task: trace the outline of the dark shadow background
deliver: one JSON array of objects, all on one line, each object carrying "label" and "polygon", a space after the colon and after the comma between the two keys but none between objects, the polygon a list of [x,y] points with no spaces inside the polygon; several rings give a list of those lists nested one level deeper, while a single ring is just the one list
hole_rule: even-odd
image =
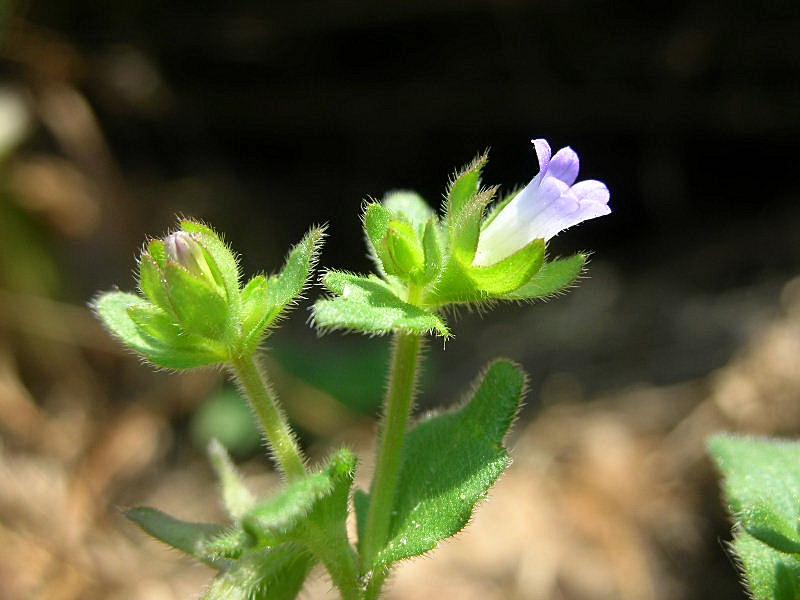
[{"label": "dark shadow background", "polygon": [[[489,316],[461,315],[446,353],[434,343],[425,405],[438,405],[457,394],[488,359],[502,353],[520,361],[533,376],[527,417],[535,418],[554,374],[563,375],[587,397],[639,383],[661,386],[698,379],[725,365],[767,315],[778,313],[778,293],[800,266],[800,189],[795,168],[800,150],[800,17],[797,2],[704,2],[638,3],[579,1],[196,2],[29,2],[16,6],[8,18],[0,74],[29,101],[34,125],[21,150],[28,155],[58,157],[77,173],[74,198],[58,182],[41,193],[42,177],[27,181],[42,197],[65,197],[50,203],[24,201],[27,187],[12,185],[5,234],[20,223],[47,255],[53,278],[33,285],[8,269],[0,281],[9,292],[33,293],[81,306],[99,289],[133,287],[132,258],[146,235],[166,231],[179,213],[214,223],[243,255],[245,271],[272,270],[311,223],[330,223],[330,236],[320,264],[358,271],[368,270],[358,215],[363,199],[397,188],[413,188],[437,205],[453,170],[487,147],[492,151],[485,181],[511,187],[534,176],[537,161],[528,140],[546,136],[554,147],[571,145],[582,157],[581,178],[603,179],[611,190],[612,215],[571,230],[550,244],[553,255],[592,249],[591,281],[572,296],[538,308],[506,307]],[[737,597],[736,575],[718,545],[708,564],[689,564],[678,555],[669,560],[691,582],[678,598]],[[338,347],[362,348],[358,339],[318,338],[304,327],[305,306],[275,339],[276,351],[308,362]],[[707,542],[728,536],[712,478],[697,491],[707,495]],[[110,383],[112,397],[131,383],[127,380]]]}]

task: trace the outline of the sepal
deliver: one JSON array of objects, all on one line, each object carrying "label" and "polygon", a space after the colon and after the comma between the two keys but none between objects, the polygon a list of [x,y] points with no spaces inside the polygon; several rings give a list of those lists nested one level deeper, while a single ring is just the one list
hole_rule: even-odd
[{"label": "sepal", "polygon": [[506,293],[504,298],[511,300],[529,301],[549,298],[565,292],[576,283],[583,273],[588,257],[584,254],[577,254],[572,257],[545,262],[542,266],[529,280],[516,290]]}]

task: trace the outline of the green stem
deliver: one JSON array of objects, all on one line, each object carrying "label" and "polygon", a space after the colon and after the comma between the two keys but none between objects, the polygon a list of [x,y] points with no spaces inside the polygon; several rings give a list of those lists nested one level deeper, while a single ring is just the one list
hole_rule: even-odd
[{"label": "green stem", "polygon": [[386,399],[375,473],[371,488],[371,495],[364,538],[361,544],[362,567],[369,568],[387,540],[392,512],[395,500],[401,463],[403,443],[412,406],[421,346],[421,337],[413,334],[397,333],[395,337],[389,386]]},{"label": "green stem", "polygon": [[232,359],[231,364],[235,375],[259,420],[274,458],[288,480],[294,480],[307,474],[302,453],[264,373],[257,363],[253,354]]}]

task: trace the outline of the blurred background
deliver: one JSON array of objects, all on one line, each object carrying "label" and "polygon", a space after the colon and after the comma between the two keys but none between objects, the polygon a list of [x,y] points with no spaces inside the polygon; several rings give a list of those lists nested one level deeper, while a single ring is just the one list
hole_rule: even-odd
[{"label": "blurred background", "polygon": [[[532,136],[577,149],[583,162],[582,178],[602,178],[612,191],[613,215],[583,225],[553,240],[551,255],[593,250],[590,278],[564,298],[548,303],[459,316],[452,343],[431,343],[420,410],[456,401],[486,361],[501,354],[521,362],[533,378],[527,406],[511,440],[515,462],[465,532],[426,559],[400,568],[387,597],[563,600],[744,598],[725,546],[730,531],[703,440],[721,429],[794,437],[800,432],[800,189],[795,169],[800,148],[800,11],[796,1],[627,3],[604,0],[311,2],[4,1],[0,6],[0,599],[177,599],[198,597],[212,574],[152,542],[121,516],[120,508],[148,503],[190,521],[222,518],[203,448],[213,435],[230,447],[254,487],[266,494],[278,484],[242,400],[215,371],[172,375],[145,368],[104,333],[85,306],[98,290],[134,288],[134,257],[146,236],[164,233],[180,214],[208,220],[242,253],[245,273],[277,270],[287,249],[314,222],[331,224],[321,264],[358,271],[369,270],[358,217],[362,200],[398,188],[413,188],[438,205],[450,174],[484,148],[492,149],[485,181],[511,188],[536,174]],[[335,335],[320,338],[307,327],[308,302],[270,340],[269,366],[306,449],[316,459],[344,442],[363,456],[362,478],[370,474],[374,420],[385,377],[387,341]],[[333,598],[330,586],[319,574],[306,597]]]}]

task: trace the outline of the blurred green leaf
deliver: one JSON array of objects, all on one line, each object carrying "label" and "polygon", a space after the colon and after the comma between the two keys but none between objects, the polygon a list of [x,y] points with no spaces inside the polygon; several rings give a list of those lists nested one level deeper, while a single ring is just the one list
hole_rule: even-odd
[{"label": "blurred green leaf", "polygon": [[213,566],[220,567],[220,564],[209,560],[203,553],[203,545],[226,530],[222,525],[186,522],[170,516],[156,509],[145,507],[136,507],[125,512],[125,516],[138,525],[148,534],[168,545]]},{"label": "blurred green leaf", "polygon": [[243,457],[249,456],[258,449],[261,441],[261,435],[248,405],[244,398],[233,387],[225,387],[208,398],[197,410],[191,418],[190,429],[193,441],[197,448],[204,449],[215,439],[225,448],[236,456]]},{"label": "blurred green leaf", "polygon": [[233,464],[226,450],[217,439],[212,439],[208,446],[208,453],[209,459],[219,481],[222,493],[224,506],[230,518],[237,522],[250,510],[255,503],[254,497],[244,483],[240,474]]},{"label": "blurred green leaf", "polygon": [[733,547],[741,563],[748,588],[755,600],[797,600],[800,587],[800,561],[798,555],[785,552],[794,549],[800,515],[800,443],[785,441],[721,435],[710,439],[709,450],[724,477],[723,487],[729,508],[735,520]]}]

